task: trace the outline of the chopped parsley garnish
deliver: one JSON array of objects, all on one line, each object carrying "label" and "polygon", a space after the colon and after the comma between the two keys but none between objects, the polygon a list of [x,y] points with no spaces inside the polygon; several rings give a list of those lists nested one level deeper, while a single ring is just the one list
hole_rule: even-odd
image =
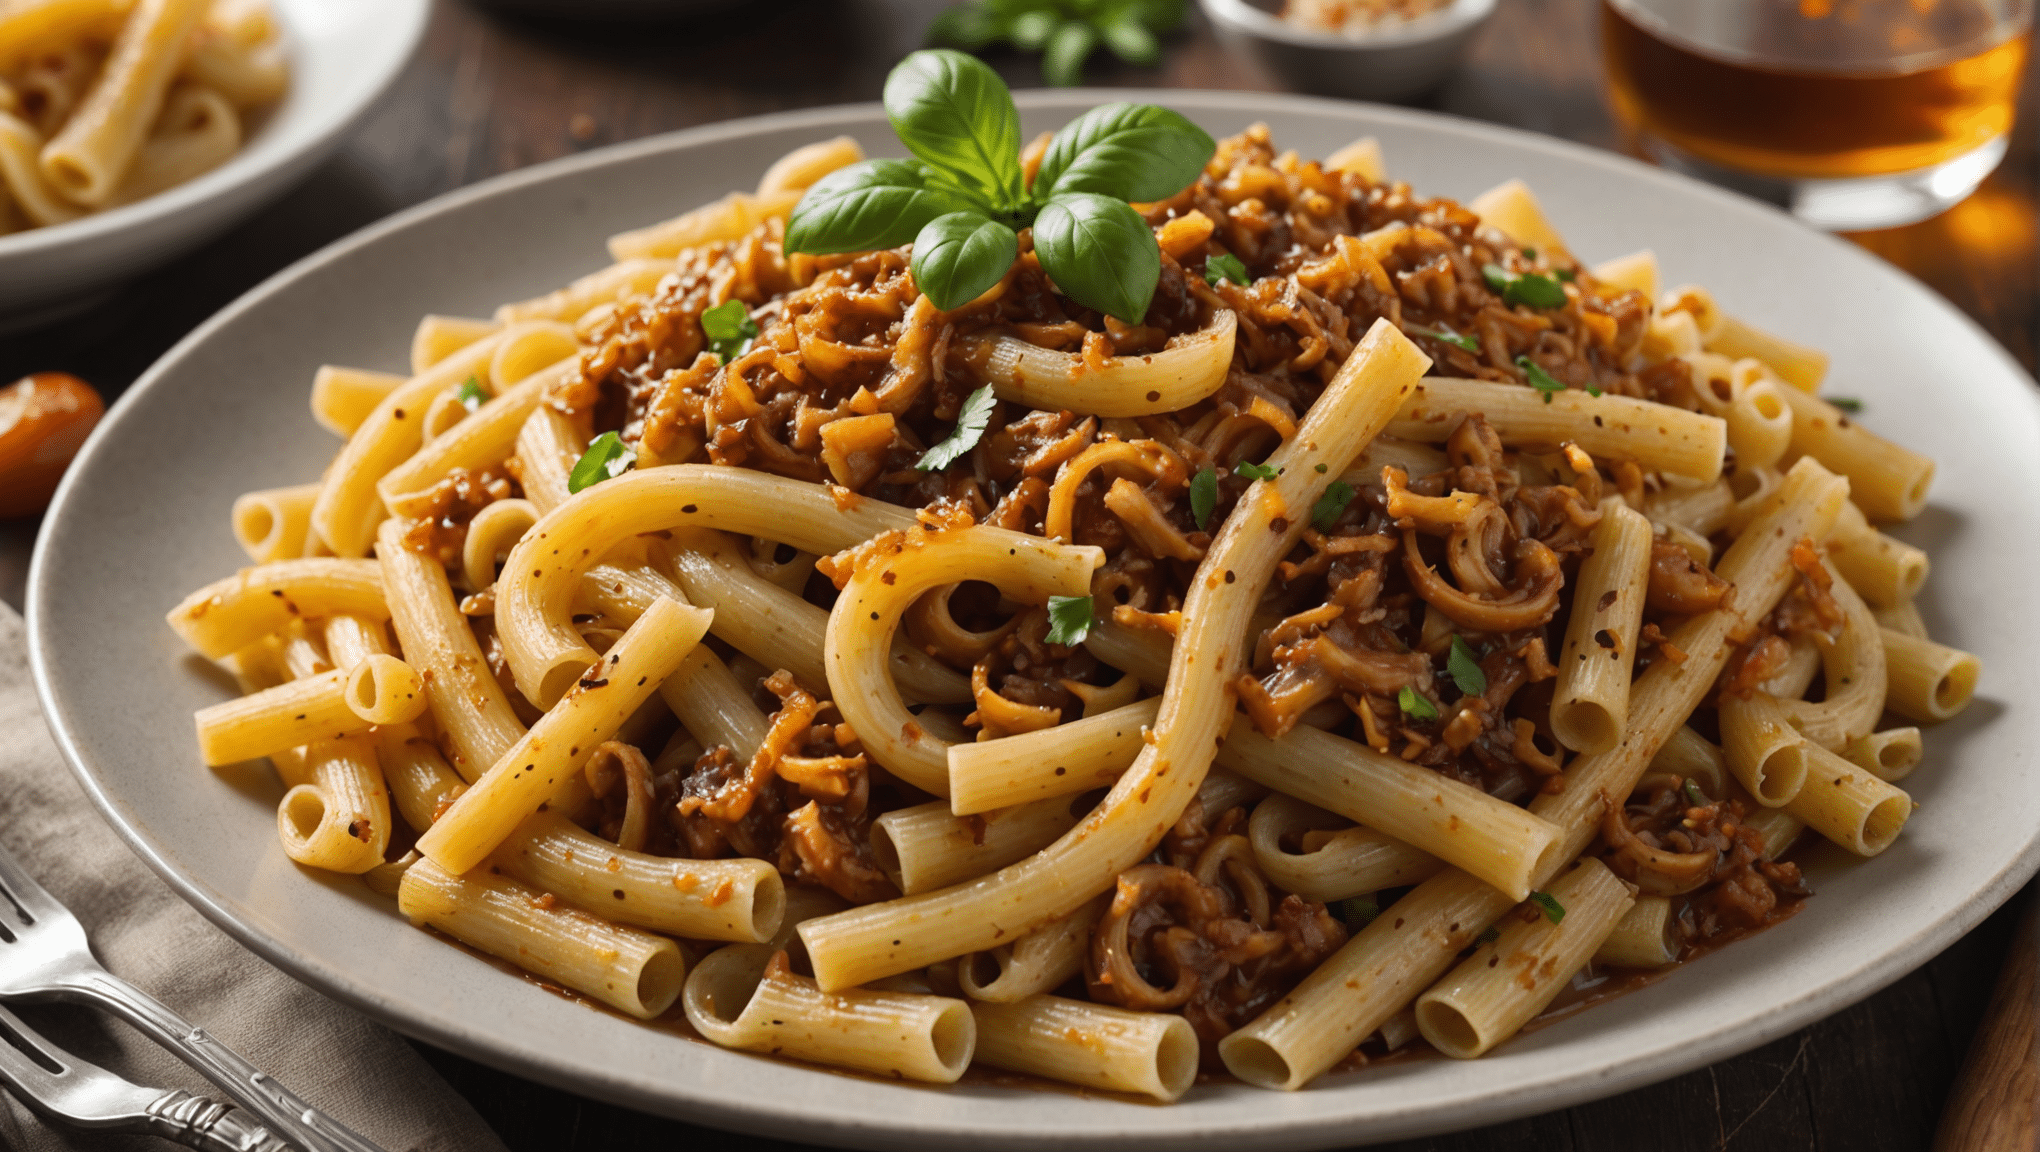
[{"label": "chopped parsley garnish", "polygon": [[1315,503],[1312,512],[1312,522],[1320,532],[1328,531],[1344,512],[1355,496],[1355,489],[1341,480],[1334,480]]},{"label": "chopped parsley garnish", "polygon": [[1470,696],[1482,695],[1487,687],[1487,678],[1470,647],[1463,638],[1455,634],[1452,638],[1447,663],[1448,673],[1463,694]]},{"label": "chopped parsley garnish", "polygon": [[1541,392],[1545,403],[1549,404],[1555,394],[1566,390],[1566,386],[1558,381],[1526,355],[1520,355],[1516,358],[1515,365],[1525,373],[1527,384]]},{"label": "chopped parsley garnish", "polygon": [[1490,263],[1483,266],[1483,276],[1490,289],[1502,296],[1504,303],[1511,306],[1526,305],[1535,308],[1557,308],[1565,305],[1566,297],[1563,288],[1555,278],[1538,273],[1514,273],[1497,264]]},{"label": "chopped parsley garnish", "polygon": [[1409,330],[1412,334],[1429,337],[1471,353],[1480,353],[1482,346],[1480,339],[1476,336],[1463,336],[1442,328],[1432,329],[1414,327]]},{"label": "chopped parsley garnish", "polygon": [[1524,259],[1530,261],[1534,261],[1537,257],[1537,250],[1533,247],[1525,246],[1520,250]]},{"label": "chopped parsley garnish", "polygon": [[1499,939],[1500,931],[1495,925],[1490,925],[1475,938],[1474,943],[1477,947],[1493,943]]},{"label": "chopped parsley garnish", "polygon": [[1091,597],[1051,596],[1046,604],[1051,625],[1045,636],[1047,643],[1065,646],[1073,646],[1083,642],[1094,624],[1093,602]]},{"label": "chopped parsley garnish", "polygon": [[474,412],[489,398],[480,386],[476,376],[469,375],[459,388],[455,397],[469,413]]},{"label": "chopped parsley garnish", "polygon": [[1852,414],[1860,413],[1864,407],[1863,402],[1859,399],[1848,397],[1825,397],[1829,404],[1844,412]]},{"label": "chopped parsley garnish", "polygon": [[1534,891],[1529,894],[1528,900],[1537,905],[1551,923],[1557,924],[1563,921],[1566,911],[1562,904],[1549,893]]},{"label": "chopped parsley garnish", "polygon": [[1246,285],[1250,283],[1249,275],[1243,263],[1237,256],[1227,253],[1221,253],[1207,258],[1204,268],[1204,276],[1208,284],[1215,286],[1222,280],[1229,280],[1240,285]]},{"label": "chopped parsley garnish", "polygon": [[1416,692],[1411,686],[1405,685],[1400,690],[1398,697],[1399,707],[1404,713],[1417,720],[1436,720],[1439,714],[1435,706],[1425,697]]},{"label": "chopped parsley garnish", "polygon": [[1559,280],[1567,282],[1575,282],[1577,275],[1575,271],[1568,269],[1556,269],[1553,273]]},{"label": "chopped parsley garnish", "polygon": [[751,342],[759,333],[759,328],[749,315],[749,310],[741,300],[732,299],[706,310],[701,314],[700,321],[710,350],[723,364],[745,354]]},{"label": "chopped parsley garnish", "polygon": [[926,451],[914,465],[917,470],[925,472],[945,468],[976,446],[987,428],[996,403],[991,385],[984,385],[968,395],[958,415],[958,423],[949,436]]},{"label": "chopped parsley garnish", "polygon": [[617,432],[611,431],[597,437],[571,470],[568,483],[570,493],[578,493],[607,479],[615,477],[632,468],[637,457],[636,453],[624,444]]},{"label": "chopped parsley garnish", "polygon": [[1709,802],[1704,794],[1693,779],[1689,778],[1683,782],[1683,792],[1690,806],[1697,807],[1706,807]]},{"label": "chopped parsley garnish", "polygon": [[1356,929],[1366,926],[1380,915],[1380,906],[1374,895],[1367,894],[1338,901],[1341,917],[1350,928]]},{"label": "chopped parsley garnish", "polygon": [[1241,461],[1235,467],[1234,474],[1251,480],[1274,481],[1279,474],[1279,470],[1271,465]]},{"label": "chopped parsley garnish", "polygon": [[1325,474],[1328,470],[1328,463],[1320,462],[1315,466],[1314,471],[1319,474]]},{"label": "chopped parsley garnish", "polygon": [[1217,495],[1217,476],[1214,469],[1207,465],[1195,474],[1189,483],[1189,497],[1194,521],[1199,531],[1207,528],[1216,503]]}]

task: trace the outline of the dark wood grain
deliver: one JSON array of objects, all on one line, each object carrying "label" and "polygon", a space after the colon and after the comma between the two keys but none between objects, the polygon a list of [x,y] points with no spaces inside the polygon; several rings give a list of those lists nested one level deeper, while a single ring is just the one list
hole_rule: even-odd
[{"label": "dark wood grain", "polygon": [[[456,0],[441,0],[421,54],[338,154],[289,197],[195,255],[123,289],[73,320],[0,340],[0,381],[46,367],[77,371],[115,395],[186,330],[287,262],[384,214],[493,174],[620,140],[744,115],[877,97],[886,69],[917,42],[940,0],[819,0],[747,5],[723,16],[621,35],[496,16]],[[1399,1152],[1529,1148],[1569,1152],[1837,1149],[1849,1152],[1911,1152],[1928,1146],[2013,934],[2015,912],[2001,911],[1934,960],[1858,1006],[1741,1057],[1609,1100],[1485,1129],[1392,1145]],[[1975,197],[1935,221],[1855,238],[1961,306],[2031,370],[2040,341],[2040,263],[2036,263],[2033,96],[2031,84],[2008,161]],[[1458,75],[1421,106],[1616,148],[1621,139],[1601,100],[1592,0],[1503,0]],[[427,1047],[422,1050],[518,1152],[573,1152],[648,1147],[791,1149],[797,1145],[728,1136],[590,1101]],[[1154,70],[1094,64],[1091,79],[1101,84],[1280,89],[1277,79],[1226,53],[1195,19]],[[31,524],[0,525],[0,597],[18,605]],[[1033,62],[1008,54],[992,60],[1016,87],[1041,83]]]},{"label": "dark wood grain", "polygon": [[1934,1146],[1936,1152],[2030,1152],[2040,1145],[2040,906],[2028,906],[2006,960],[1988,1011],[1941,1118]]}]

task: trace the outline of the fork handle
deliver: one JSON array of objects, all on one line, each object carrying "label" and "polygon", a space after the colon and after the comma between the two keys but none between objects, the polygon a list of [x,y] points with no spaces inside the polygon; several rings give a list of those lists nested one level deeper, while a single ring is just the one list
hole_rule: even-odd
[{"label": "fork handle", "polygon": [[386,1152],[305,1102],[201,1028],[196,1027],[145,992],[110,972],[96,968],[66,986],[79,995],[112,1011],[179,1056],[291,1144],[305,1152]]},{"label": "fork handle", "polygon": [[147,1132],[203,1152],[293,1152],[290,1145],[237,1110],[203,1097],[179,1090],[168,1092],[149,1106],[145,1123]]}]

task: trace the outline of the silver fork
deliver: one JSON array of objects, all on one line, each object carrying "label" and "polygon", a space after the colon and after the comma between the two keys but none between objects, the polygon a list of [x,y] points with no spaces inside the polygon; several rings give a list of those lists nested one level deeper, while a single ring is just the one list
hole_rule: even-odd
[{"label": "silver fork", "polygon": [[0,1080],[37,1113],[77,1128],[150,1134],[205,1152],[290,1152],[288,1144],[238,1111],[185,1091],[144,1088],[55,1047],[7,1010],[0,1007]]},{"label": "silver fork", "polygon": [[94,957],[81,923],[0,847],[0,999],[42,997],[97,1006],[113,1012],[176,1054],[283,1137],[306,1152],[385,1152],[314,1108],[202,1029],[194,1026],[143,991],[105,969]]}]

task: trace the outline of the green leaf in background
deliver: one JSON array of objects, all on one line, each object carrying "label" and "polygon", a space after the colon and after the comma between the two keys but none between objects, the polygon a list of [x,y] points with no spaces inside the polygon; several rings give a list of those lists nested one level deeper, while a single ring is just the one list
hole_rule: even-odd
[{"label": "green leaf in background", "polygon": [[1204,276],[1208,284],[1215,286],[1222,280],[1229,280],[1237,284],[1244,286],[1250,283],[1250,276],[1242,261],[1235,255],[1228,253],[1221,253],[1207,258],[1204,268]]},{"label": "green leaf in background", "polygon": [[968,304],[1000,282],[1017,257],[1017,236],[1012,228],[973,209],[944,215],[929,222],[914,239],[911,267],[916,285],[941,310],[950,311]]},{"label": "green leaf in background", "polygon": [[597,437],[570,471],[568,485],[570,492],[576,494],[607,479],[615,477],[630,469],[635,463],[636,453],[623,443],[618,433],[611,431]]},{"label": "green leaf in background", "polygon": [[825,254],[892,248],[908,243],[934,218],[973,207],[967,199],[953,191],[928,185],[928,168],[916,160],[865,160],[828,174],[806,191],[791,213],[785,235],[785,251]]},{"label": "green leaf in background", "polygon": [[1042,66],[1044,78],[1051,86],[1069,87],[1081,85],[1083,65],[1100,40],[1096,27],[1084,21],[1068,20],[1058,25],[1043,47]]},{"label": "green leaf in background", "polygon": [[1189,484],[1189,496],[1194,522],[1199,530],[1207,529],[1217,499],[1217,474],[1208,464],[1195,474]]},{"label": "green leaf in background", "polygon": [[1041,200],[1062,192],[1090,192],[1132,201],[1155,201],[1171,196],[1196,180],[1215,151],[1214,139],[1177,112],[1153,105],[1114,103],[1094,108],[1057,131],[1044,154],[1034,182],[1034,195]]},{"label": "green leaf in background", "polygon": [[1153,32],[1145,26],[1130,5],[1100,17],[1094,24],[1108,49],[1126,63],[1142,67],[1152,67],[1160,63],[1160,46]]},{"label": "green leaf in background", "polygon": [[987,428],[996,404],[996,398],[990,385],[985,385],[970,393],[959,411],[957,424],[949,436],[926,451],[913,467],[920,471],[930,471],[945,468],[977,445]]},{"label": "green leaf in background", "polygon": [[973,51],[984,48],[1010,35],[1008,23],[984,4],[965,4],[943,10],[930,25],[927,35],[928,41]]},{"label": "green leaf in background", "polygon": [[1051,625],[1045,636],[1047,643],[1065,646],[1072,646],[1082,643],[1095,623],[1093,602],[1090,596],[1075,597],[1051,596],[1046,604]]},{"label": "green leaf in background", "polygon": [[1012,18],[1009,37],[1014,46],[1022,51],[1038,52],[1043,49],[1061,22],[1059,15],[1051,7],[1019,13]]},{"label": "green leaf in background", "polygon": [[1034,251],[1055,285],[1071,299],[1132,325],[1143,322],[1160,274],[1160,253],[1151,228],[1125,201],[1092,193],[1059,193],[1043,207],[1033,224]]},{"label": "green leaf in background", "polygon": [[708,343],[708,349],[725,364],[744,354],[749,348],[752,339],[759,335],[759,328],[750,316],[748,307],[740,300],[732,299],[708,309],[701,314],[700,321]]},{"label": "green leaf in background", "polygon": [[1020,210],[1026,198],[1019,160],[1020,136],[1018,112],[1003,81],[990,67],[971,55],[951,50],[922,50],[908,55],[888,76],[882,100],[896,134],[915,156],[947,173],[991,209],[1009,212]]},{"label": "green leaf in background", "polygon": [[1463,638],[1456,634],[1452,637],[1447,666],[1448,673],[1463,694],[1469,696],[1477,696],[1483,694],[1488,686],[1485,674],[1470,647]]}]

